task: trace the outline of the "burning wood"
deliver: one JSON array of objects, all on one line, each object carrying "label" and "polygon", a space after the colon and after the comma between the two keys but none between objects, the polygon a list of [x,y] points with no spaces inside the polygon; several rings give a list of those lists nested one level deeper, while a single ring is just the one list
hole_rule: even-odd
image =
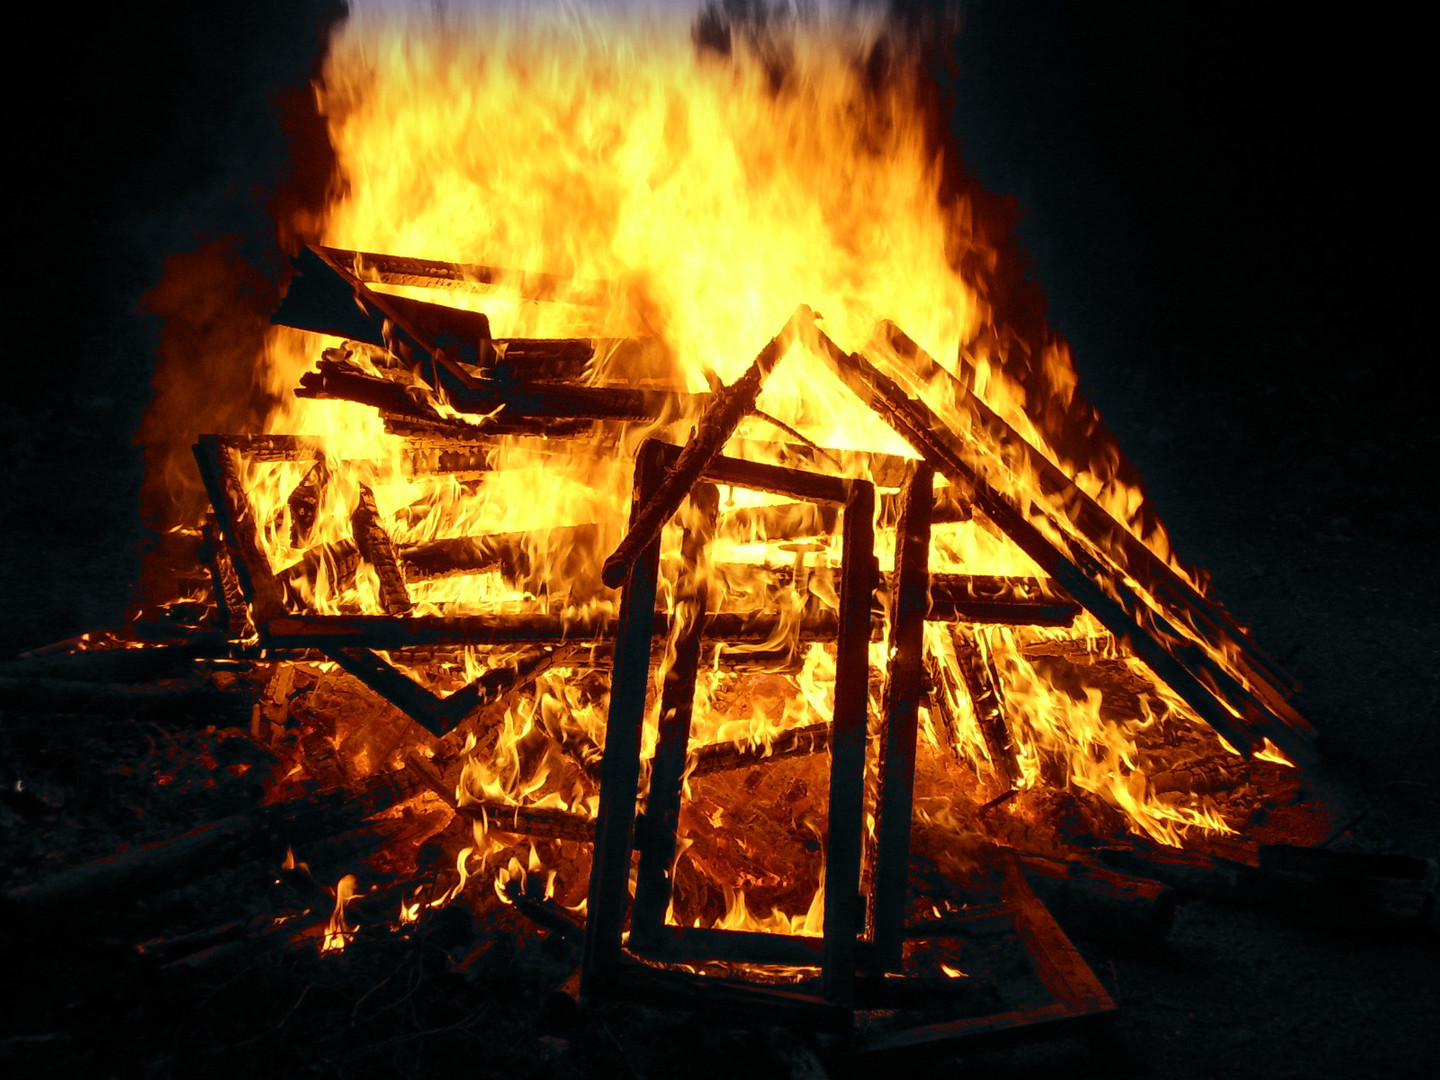
[{"label": "burning wood", "polygon": [[[878,254],[893,239],[906,265],[955,248],[916,234],[911,151],[888,153],[878,171],[834,161],[824,133],[856,103],[830,100],[822,121],[771,95],[794,148],[761,129],[731,148],[749,170],[751,141],[776,161],[775,196],[792,210],[721,214],[761,256],[730,267],[708,222],[667,219],[662,239],[587,184],[593,161],[575,179],[617,231],[597,234],[585,213],[561,237],[483,177],[491,207],[443,213],[422,258],[384,252],[410,210],[346,202],[296,261],[272,342],[294,393],[268,425],[317,435],[204,436],[194,452],[213,506],[212,597],[233,655],[282,663],[253,724],[293,776],[354,783],[404,767],[440,823],[404,873],[434,870],[433,899],[404,901],[405,918],[479,887],[582,947],[580,995],[661,996],[847,1030],[858,1010],[932,994],[955,977],[935,967],[953,912],[983,910],[1014,937],[1052,1000],[980,1019],[956,1018],[878,1040],[888,1047],[1106,1016],[1114,1007],[1028,888],[1022,868],[1049,897],[1122,895],[1116,905],[1159,927],[1170,895],[1160,886],[997,849],[1032,831],[1065,839],[1087,827],[1095,844],[1138,833],[1168,845],[1233,828],[1217,798],[1261,759],[1303,758],[1310,729],[1288,703],[1293,683],[1169,557],[1140,496],[1094,462],[1062,459],[1050,428],[1074,392],[1073,371],[1052,370],[1053,400],[1031,401],[1016,387],[987,304],[949,271],[895,273]],[[791,158],[811,152],[859,184],[814,205],[815,168],[791,177]],[[711,192],[688,155],[627,146],[662,189],[671,164]],[[326,705],[340,680],[369,689],[359,716]],[[723,132],[730,104],[707,88],[698,121]],[[678,93],[658,129],[688,129],[694,97]],[[539,84],[514,107],[579,100]],[[455,221],[484,219],[493,236],[447,238]],[[677,963],[744,976],[744,985],[664,968]],[[822,230],[795,232],[790,217],[833,224],[839,246]],[[630,114],[600,127],[624,143]],[[343,943],[344,903],[337,895],[333,940]],[[573,268],[573,276],[497,267]],[[917,888],[926,860],[945,865]],[[734,177],[712,193],[728,207]]]},{"label": "burning wood", "polygon": [[[632,521],[602,569],[595,549],[610,527],[606,522],[413,540],[387,523],[372,483],[359,483],[350,514],[351,536],[332,540],[318,523],[330,489],[346,484],[334,461],[313,463],[287,496],[290,546],[302,556],[276,576],[240,480],[238,448],[213,440],[196,451],[209,468],[226,546],[245,565],[257,630],[270,648],[318,648],[439,736],[530,681],[580,644],[608,651],[614,671],[603,743],[549,711],[535,725],[599,790],[598,816],[485,797],[446,801],[485,832],[594,842],[582,970],[586,995],[627,986],[621,939],[631,847],[641,848],[630,947],[662,959],[819,964],[823,999],[851,1006],[861,969],[900,970],[908,877],[909,833],[922,667],[929,671],[929,701],[963,763],[972,724],[983,756],[1010,796],[1031,782],[1005,713],[1005,691],[994,651],[1012,641],[966,623],[1066,626],[1085,608],[1232,743],[1243,750],[1278,732],[1286,712],[1272,708],[1279,686],[1256,690],[1258,660],[1233,672],[1203,649],[1232,642],[1230,626],[1092,502],[977,398],[954,394],[973,442],[865,358],[840,351],[803,307],[737,383],[714,394],[682,450],[650,442],[640,449]],[[684,777],[723,776],[820,751],[830,758],[822,939],[762,940],[749,931],[676,929],[665,922],[674,894]],[[721,455],[781,358],[796,340],[822,358],[927,459],[884,502],[878,520],[895,535],[895,571],[878,575],[874,562],[875,489],[856,479]],[[785,651],[836,633],[833,721],[785,726],[762,740],[734,736],[689,749],[704,640],[730,641],[716,661],[755,647]],[[575,383],[529,384],[529,399],[479,384],[434,338],[462,324],[439,310],[389,303],[342,272],[360,299],[403,330],[396,357],[430,356],[428,386],[348,369],[348,361],[327,360],[325,392],[345,385],[384,413],[442,420],[426,394],[472,408],[483,399],[519,416],[574,416],[572,401],[601,399]],[[447,643],[471,647],[532,642],[533,657],[442,699],[371,650]],[[862,879],[865,722],[875,597],[889,614],[891,662],[881,684],[887,711],[878,763],[877,834],[867,870],[869,941],[861,951],[851,933]],[[972,523],[977,509],[998,539],[1016,543],[1053,579],[932,571],[933,530]],[[508,589],[524,589],[522,609],[439,607],[422,599],[427,584],[496,574]],[[361,562],[375,570],[379,613],[334,614],[304,610],[329,580],[347,589]],[[891,324],[875,346],[919,394],[950,377]],[[607,584],[627,582],[618,613],[606,604],[554,611],[534,601],[557,582],[572,600],[601,594],[572,586],[596,571]],[[659,668],[659,724],[641,830],[635,827],[647,685]],[[662,574],[661,539],[687,496],[694,510]],[[723,509],[716,484],[794,500]],[[743,551],[746,545],[777,546],[795,565],[781,568],[712,551]],[[827,556],[812,570],[806,553],[827,554],[838,521],[845,553],[838,585]],[[501,474],[502,441],[478,457],[480,485]],[[863,460],[871,475],[898,484],[895,470],[875,454]],[[589,411],[612,422],[648,412],[623,406]],[[260,608],[283,581],[292,609]],[[1060,648],[1042,636],[1024,647],[1026,656]],[[1143,603],[1133,591],[1136,575],[1159,591]],[[926,623],[935,624],[947,649],[927,647]],[[577,431],[569,462],[593,452]],[[671,644],[658,666],[651,645],[663,633]],[[950,482],[937,503],[931,464]],[[602,453],[624,444],[623,433],[592,445]],[[1037,494],[1014,486],[1024,476],[1040,476]],[[256,447],[271,460],[285,460],[278,443]],[[666,603],[655,607],[663,575]]]}]

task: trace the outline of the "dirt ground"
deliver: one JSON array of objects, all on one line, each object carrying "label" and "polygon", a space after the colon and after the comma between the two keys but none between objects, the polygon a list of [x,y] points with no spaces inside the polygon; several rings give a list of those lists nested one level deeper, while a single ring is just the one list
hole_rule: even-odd
[{"label": "dirt ground", "polygon": [[[1020,230],[1058,326],[1075,341],[1082,383],[1151,487],[1180,554],[1213,574],[1213,591],[1303,685],[1295,704],[1320,730],[1321,759],[1306,780],[1329,801],[1334,849],[1440,856],[1440,661],[1436,395],[1419,254],[1433,241],[1434,219],[1408,139],[1418,67],[1386,26],[1256,26],[1222,3],[1202,20],[1177,5],[1120,5],[1078,16],[1066,4],[971,5],[953,96],[958,140],[996,187],[1017,192],[1025,212]],[[102,22],[67,43],[74,75],[66,89],[27,88],[16,140],[34,151],[10,173],[17,215],[6,287],[5,400],[0,406],[0,657],[120,620],[153,536],[137,518],[143,461],[132,439],[147,399],[157,329],[134,309],[169,253],[268,228],[264,200],[253,196],[284,156],[263,104],[276,86],[304,85],[319,9],[277,4],[203,18],[176,4],[165,29]],[[11,922],[0,933],[13,993],[0,1026],[0,1058],[16,1076],[46,1069],[90,1075],[420,1076],[455,1067],[493,1076],[799,1075],[795,1048],[774,1031],[746,1031],[663,1010],[605,1009],[575,1028],[546,1013],[546,992],[568,969],[565,951],[511,927],[511,945],[461,977],[437,960],[447,942],[379,944],[362,959],[272,954],[210,969],[155,970],[122,946],[124,920],[111,939],[53,928],[39,940]],[[1435,933],[1381,933],[1198,901],[1183,904],[1162,945],[1076,940],[1121,1011],[1112,1037],[965,1055],[944,1065],[1000,1076],[1091,1075],[1186,1078],[1420,1075],[1433,1060],[1440,1013]],[[159,752],[127,722],[37,717],[0,703],[3,888],[244,802],[243,783],[182,791],[134,821],[139,777],[124,768]]]}]

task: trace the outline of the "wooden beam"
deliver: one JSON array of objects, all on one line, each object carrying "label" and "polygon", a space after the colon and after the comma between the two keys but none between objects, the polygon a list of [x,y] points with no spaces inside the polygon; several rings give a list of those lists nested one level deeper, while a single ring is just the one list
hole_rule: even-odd
[{"label": "wooden beam", "polygon": [[851,481],[850,497],[844,508],[840,617],[837,648],[825,873],[823,987],[825,999],[848,1008],[853,1003],[855,976],[855,947],[859,929],[859,893],[863,843],[864,793],[863,775],[868,706],[870,600],[877,574],[873,548],[874,487],[865,481]]},{"label": "wooden beam", "polygon": [[887,642],[889,655],[879,767],[873,897],[867,912],[877,965],[880,971],[900,971],[908,878],[919,694],[923,683],[924,631],[929,589],[930,512],[933,500],[933,468],[920,463],[902,489],[900,514],[897,530],[896,566]]},{"label": "wooden beam", "polygon": [[[621,959],[621,931],[629,896],[628,887],[640,765],[640,746],[648,689],[659,557],[658,533],[636,553],[630,576],[622,593],[601,777],[600,795],[587,903],[587,917],[582,972],[582,998],[588,999],[614,984]],[[661,444],[648,439],[637,456],[631,523],[633,529],[641,507],[649,503],[660,481],[663,458]]]},{"label": "wooden beam", "polygon": [[1149,607],[1126,584],[1121,573],[1103,562],[1052,519],[1044,530],[1007,496],[993,488],[977,467],[974,448],[963,441],[952,426],[861,356],[846,353],[818,329],[809,341],[846,384],[953,483],[974,486],[976,506],[1063,588],[1120,639],[1237,751],[1249,757],[1262,746],[1262,737],[1269,737],[1294,760],[1312,757],[1305,731],[1276,716],[1194,643]]},{"label": "wooden beam", "polygon": [[675,861],[683,778],[689,742],[708,591],[701,566],[705,548],[714,535],[719,507],[719,493],[713,484],[701,482],[690,493],[691,514],[681,542],[681,566],[675,586],[673,656],[663,673],[656,748],[651,759],[650,784],[631,921],[631,948],[642,952],[660,936],[672,893],[672,874]]}]

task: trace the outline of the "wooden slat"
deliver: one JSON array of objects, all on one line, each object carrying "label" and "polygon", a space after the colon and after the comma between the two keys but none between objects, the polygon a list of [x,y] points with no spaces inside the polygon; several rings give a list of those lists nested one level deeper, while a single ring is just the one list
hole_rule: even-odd
[{"label": "wooden slat", "polygon": [[897,530],[896,567],[888,637],[889,656],[879,770],[873,898],[867,913],[878,966],[883,972],[901,969],[906,896],[909,876],[910,840],[919,697],[923,681],[924,631],[929,584],[930,512],[933,500],[933,469],[922,463],[901,490],[901,509]]},{"label": "wooden slat", "polygon": [[[614,982],[621,958],[621,931],[629,896],[628,886],[640,764],[640,744],[647,696],[659,557],[658,535],[637,554],[633,569],[622,594],[611,689],[589,891],[582,973],[582,997],[588,999]],[[660,446],[652,440],[643,444],[637,459],[631,524],[658,486],[662,461]]]},{"label": "wooden slat", "polygon": [[947,423],[864,358],[844,351],[818,330],[810,341],[851,389],[887,421],[953,483],[974,486],[976,506],[1062,587],[1114,634],[1128,643],[1135,654],[1241,754],[1253,755],[1267,735],[1293,759],[1313,757],[1305,733],[1269,712],[1230,675],[1209,659],[1198,646],[1165,621],[1134,594],[1113,567],[1109,568],[1054,523],[1045,532],[1006,496],[995,490],[973,465],[974,452]]},{"label": "wooden slat", "polygon": [[867,720],[870,624],[870,598],[877,574],[873,548],[874,486],[866,482],[854,480],[844,509],[840,617],[837,649],[825,873],[823,986],[826,999],[847,1007],[853,1002],[864,808],[864,755]]},{"label": "wooden slat", "polygon": [[719,492],[711,483],[698,483],[690,495],[691,512],[681,545],[681,566],[675,588],[675,623],[673,657],[663,673],[657,743],[651,762],[650,787],[646,807],[644,840],[637,869],[635,899],[631,919],[631,947],[640,952],[660,938],[671,896],[683,778],[689,742],[708,591],[701,570],[705,547],[713,537],[719,506]]}]

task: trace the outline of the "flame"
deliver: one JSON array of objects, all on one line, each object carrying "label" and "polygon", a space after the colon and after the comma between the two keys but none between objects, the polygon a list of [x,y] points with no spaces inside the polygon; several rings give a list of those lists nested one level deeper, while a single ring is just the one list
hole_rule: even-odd
[{"label": "flame", "polygon": [[343,876],[334,888],[335,906],[328,923],[321,947],[322,952],[341,952],[354,935],[354,928],[349,925],[345,918],[345,908],[358,891],[358,877],[352,873]]},{"label": "flame", "polygon": [[[736,378],[800,302],[823,312],[825,331],[846,349],[866,347],[879,320],[892,319],[945,369],[909,387],[943,414],[955,411],[961,366],[973,373],[973,393],[1182,575],[1138,488],[1122,483],[1117,455],[1072,463],[1056,448],[1042,413],[1074,406],[1077,381],[1068,348],[1054,341],[1025,344],[1044,401],[1019,382],[985,290],[957,268],[995,260],[967,202],[940,199],[940,168],[907,77],[866,78],[881,22],[859,5],[807,4],[804,17],[774,18],[749,48],[739,30],[727,55],[696,45],[692,14],[663,5],[492,4],[430,16],[359,4],[335,41],[318,92],[343,177],[324,219],[323,244],[502,269],[436,290],[374,284],[376,289],[485,312],[496,337],[583,337],[601,343],[589,377],[698,393]],[[278,327],[266,337],[260,381],[280,402],[264,423],[268,433],[304,433],[297,460],[242,459],[243,481],[267,556],[294,606],[321,614],[383,613],[385,596],[376,569],[354,554],[352,515],[370,497],[397,552],[460,537],[497,537],[493,564],[406,582],[415,614],[552,612],[577,625],[615,615],[616,597],[599,585],[599,563],[623,533],[638,442],[655,432],[682,443],[694,416],[621,426],[564,443],[522,436],[490,439],[482,467],[462,475],[417,468],[413,446],[387,432],[375,409],[287,393],[324,353],[378,373],[370,348]],[[812,510],[775,495],[723,488],[720,533],[693,571],[712,606],[775,617],[768,642],[710,646],[697,687],[692,749],[715,742],[769,749],[780,734],[832,714],[835,648],[798,638],[805,616],[838,611],[839,535]],[[1116,720],[1097,685],[1058,690],[1025,648],[1060,631],[977,628],[1003,696],[1021,792],[1057,784],[1091,793],[1162,844],[1230,827],[1203,797],[1152,792],[1140,760],[1143,743],[1165,727],[1200,723],[1166,687],[1141,696],[1134,716]],[[596,784],[576,760],[603,744],[608,693],[583,667],[556,665],[508,703],[484,746],[468,744],[456,799],[596,812]],[[892,497],[898,481],[882,479],[881,454],[913,459],[916,453],[799,346],[777,366],[757,404],[766,417],[744,420],[730,447],[738,456],[781,461],[777,445],[799,437],[825,448],[841,474],[872,479]],[[953,676],[923,712],[926,742],[941,754],[957,753],[986,800],[1008,788],[942,625],[926,625],[927,651]],[[541,875],[546,897],[573,892],[552,863],[554,841],[515,846],[480,818],[456,868],[461,883],[490,870],[496,887]],[[1040,577],[1032,560],[974,519],[934,526],[932,572]],[[743,889],[725,885],[724,927],[819,933],[820,893],[805,914],[753,912]],[[981,454],[977,468],[1022,505],[1046,505],[1040,481],[1027,461]],[[507,658],[468,647],[434,683],[449,693]],[[662,601],[673,613],[680,597],[680,528],[662,536]],[[340,882],[326,947],[344,942],[348,876]],[[774,659],[764,676],[733,676],[725,663],[748,656]],[[535,300],[526,273],[561,274],[566,287]],[[1103,628],[1084,614],[1064,636],[1107,641]],[[879,529],[878,559],[893,566],[893,530]],[[647,755],[657,739],[653,710],[643,738]],[[876,642],[871,665],[884,670],[887,646]],[[955,718],[952,732],[936,721],[942,705]]]}]

